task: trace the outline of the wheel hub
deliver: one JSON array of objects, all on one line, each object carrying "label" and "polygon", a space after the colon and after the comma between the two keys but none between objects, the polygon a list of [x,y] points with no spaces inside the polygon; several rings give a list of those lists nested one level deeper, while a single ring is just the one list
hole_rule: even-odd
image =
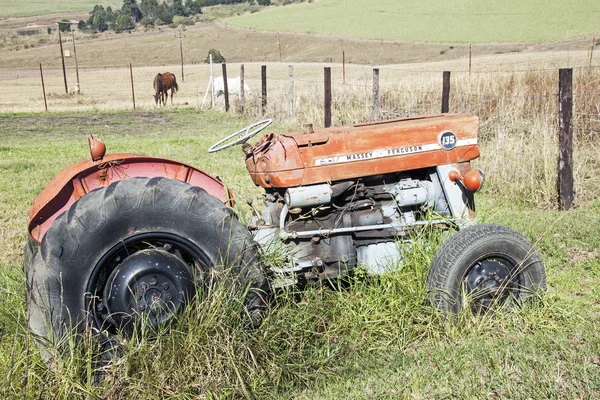
[{"label": "wheel hub", "polygon": [[464,280],[466,293],[473,301],[473,307],[477,310],[484,310],[490,307],[495,302],[502,302],[510,295],[511,281],[511,268],[500,260],[490,259],[486,259],[478,262],[469,270]]},{"label": "wheel hub", "polygon": [[180,257],[165,250],[155,249],[149,249],[137,252],[123,260],[111,273],[104,288],[103,296],[106,309],[107,321],[118,328],[130,327],[132,323],[144,320],[154,326],[162,325],[170,321],[176,313],[184,307],[188,299],[194,295],[195,291],[194,279],[187,264]]}]

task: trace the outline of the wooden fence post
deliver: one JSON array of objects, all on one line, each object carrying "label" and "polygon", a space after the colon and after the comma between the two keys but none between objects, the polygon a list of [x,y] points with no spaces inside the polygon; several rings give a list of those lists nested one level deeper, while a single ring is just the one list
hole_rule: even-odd
[{"label": "wooden fence post", "polygon": [[240,102],[241,100],[240,108],[240,112],[243,114],[245,110],[245,99],[244,78],[244,64],[241,64],[240,69]]},{"label": "wooden fence post", "polygon": [[375,68],[373,70],[373,97],[372,120],[374,121],[378,121],[380,112],[379,107],[379,69]]},{"label": "wooden fence post", "polygon": [[267,66],[262,64],[261,68],[261,72],[262,94],[262,112],[263,116],[266,112],[267,100]]},{"label": "wooden fence post", "polygon": [[230,107],[229,100],[228,85],[227,74],[226,63],[222,63],[222,74],[224,86],[225,109],[226,112],[228,112]]},{"label": "wooden fence post", "polygon": [[325,128],[331,127],[331,67],[325,67],[324,70],[324,124]]},{"label": "wooden fence post", "polygon": [[559,208],[562,210],[568,210],[572,207],[574,195],[573,190],[573,163],[572,144],[573,138],[572,115],[573,110],[572,85],[572,68],[564,68],[559,70],[559,146],[558,169],[558,180]]},{"label": "wooden fence post", "polygon": [[345,51],[343,51],[342,54],[343,78],[343,84],[345,85],[346,76],[345,65]]},{"label": "wooden fence post", "polygon": [[443,74],[443,84],[442,99],[441,112],[444,113],[448,113],[449,111],[449,106],[450,84],[450,71],[444,71]]},{"label": "wooden fence post", "polygon": [[289,65],[289,115],[290,119],[293,115],[294,109],[293,99],[294,83],[293,69],[293,65]]},{"label": "wooden fence post", "polygon": [[590,55],[589,59],[588,68],[591,69],[593,56],[593,53],[595,45],[595,37],[593,37],[590,49]]},{"label": "wooden fence post", "polygon": [[46,96],[44,80],[43,75],[42,65],[40,62],[40,70],[41,80],[43,92],[45,108],[45,111],[48,112],[48,109]]},{"label": "wooden fence post", "polygon": [[277,33],[278,39],[279,54],[280,64],[282,61],[282,52],[281,45],[280,36],[279,32]]},{"label": "wooden fence post", "polygon": [[130,62],[129,66],[130,72],[131,85],[132,93],[133,104],[134,112],[136,109],[135,96],[134,87],[134,83],[132,69],[132,65]]},{"label": "wooden fence post", "polygon": [[469,79],[471,75],[472,57],[472,44],[469,44],[469,63],[468,65]]}]

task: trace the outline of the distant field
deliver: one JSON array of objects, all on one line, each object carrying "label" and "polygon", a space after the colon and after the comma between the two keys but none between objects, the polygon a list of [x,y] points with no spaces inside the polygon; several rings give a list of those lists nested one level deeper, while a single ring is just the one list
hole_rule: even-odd
[{"label": "distant field", "polygon": [[456,0],[452,2],[437,0],[415,3],[408,0],[315,0],[314,2],[275,8],[258,13],[229,18],[226,22],[237,26],[264,30],[288,32],[293,31],[369,39],[421,41],[430,42],[471,42],[475,43],[490,42],[549,42],[600,33],[600,3],[596,0],[582,0],[574,2],[566,2],[559,0],[515,0],[478,2],[470,0]]},{"label": "distant field", "polygon": [[110,6],[114,8],[120,8],[122,0],[62,0],[58,1],[54,0],[38,0],[34,1],[28,0],[0,0],[0,18],[7,17],[16,17],[40,15],[56,13],[84,11],[91,11],[95,4],[99,4],[105,6]]}]

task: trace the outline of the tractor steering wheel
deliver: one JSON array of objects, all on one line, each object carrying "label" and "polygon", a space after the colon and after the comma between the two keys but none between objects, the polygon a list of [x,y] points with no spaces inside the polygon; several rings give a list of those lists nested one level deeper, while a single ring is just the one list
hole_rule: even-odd
[{"label": "tractor steering wheel", "polygon": [[270,125],[274,121],[271,119],[266,119],[261,121],[260,121],[243,128],[213,144],[208,150],[209,153],[211,153],[225,149],[233,146],[238,144],[242,144],[263,130]]}]

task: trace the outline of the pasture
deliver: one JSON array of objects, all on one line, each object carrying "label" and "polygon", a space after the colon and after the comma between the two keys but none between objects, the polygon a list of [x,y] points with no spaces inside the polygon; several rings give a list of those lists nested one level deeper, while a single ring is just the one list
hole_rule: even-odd
[{"label": "pasture", "polygon": [[[235,307],[220,298],[198,299],[177,326],[152,341],[144,338],[131,342],[125,358],[108,369],[105,383],[93,385],[90,357],[77,352],[47,371],[24,327],[27,317],[24,307],[25,280],[21,268],[26,231],[27,210],[36,195],[59,170],[89,155],[85,135],[89,133],[106,141],[109,152],[134,152],[178,159],[220,176],[238,194],[248,198],[259,193],[246,175],[241,149],[236,147],[211,156],[205,152],[209,145],[250,121],[218,112],[201,112],[187,107],[165,110],[136,112],[107,112],[13,113],[0,115],[3,130],[0,151],[0,214],[3,218],[0,227],[0,395],[4,398],[29,397],[42,398],[292,398],[481,398],[532,398],[595,397],[600,386],[600,269],[600,200],[597,192],[568,213],[526,207],[528,191],[506,198],[501,174],[493,169],[498,142],[490,138],[482,141],[482,159],[475,165],[486,170],[489,183],[478,197],[480,221],[504,224],[522,232],[538,246],[548,269],[549,290],[540,305],[493,318],[462,316],[457,325],[447,325],[424,301],[424,277],[437,243],[415,245],[407,264],[397,273],[374,280],[357,280],[345,289],[311,288],[301,293],[281,293],[274,304],[269,317],[257,332],[244,331]],[[285,128],[275,124],[274,132]]]},{"label": "pasture", "polygon": [[241,27],[279,32],[302,32],[374,40],[458,43],[507,42],[550,42],[600,33],[597,21],[600,16],[600,5],[597,1],[589,0],[565,3],[559,0],[533,0],[524,2],[517,0],[497,2],[475,2],[468,0],[461,0],[450,3],[439,0],[416,3],[404,0],[318,0],[284,7],[272,8],[262,12],[228,18],[225,22]]},{"label": "pasture", "polygon": [[[19,42],[0,58],[0,289],[0,398],[225,398],[326,399],[417,398],[596,398],[600,390],[600,121],[600,68],[588,68],[590,38],[540,44],[475,44],[472,73],[468,73],[468,45],[360,40],[328,36],[337,35],[418,35],[417,41],[475,42],[494,35],[494,42],[519,36],[519,41],[548,41],[597,33],[598,5],[587,0],[566,6],[557,2],[507,2],[490,5],[478,16],[461,0],[443,15],[438,11],[448,4],[437,1],[423,4],[420,14],[389,0],[367,7],[371,0],[320,0],[268,10],[229,21],[197,24],[184,30],[185,81],[181,77],[177,31],[169,28],[118,35],[78,36],[81,94],[66,96],[57,44],[24,49]],[[352,124],[371,118],[373,64],[380,68],[380,103],[383,119],[439,112],[442,70],[452,70],[450,111],[479,115],[481,156],[473,165],[486,173],[485,188],[476,196],[479,221],[507,225],[528,237],[538,247],[548,271],[548,291],[538,305],[499,315],[481,316],[462,315],[451,325],[425,303],[425,275],[439,241],[416,241],[404,266],[398,272],[376,279],[358,278],[341,290],[322,287],[279,293],[262,327],[251,332],[244,330],[237,302],[220,289],[210,297],[198,297],[174,325],[152,339],[143,336],[130,341],[122,359],[105,368],[105,381],[94,384],[94,364],[87,350],[74,351],[47,370],[26,328],[25,281],[22,265],[29,205],[58,171],[89,156],[86,135],[90,133],[106,142],[109,152],[131,152],[181,160],[220,177],[238,195],[246,199],[261,194],[248,178],[239,146],[210,156],[206,149],[222,137],[264,117],[276,119],[269,131],[299,130],[304,123],[323,126],[323,67],[333,68],[333,125]],[[556,100],[558,67],[574,68],[574,155],[575,208],[568,212],[556,211],[557,107]],[[247,83],[253,92],[242,113],[235,95],[227,115],[222,102],[200,109],[210,74],[204,60],[209,48],[218,48],[226,57],[229,78],[238,76],[243,61]],[[175,72],[180,88],[171,107],[155,108],[152,81],[156,73]],[[53,11],[92,9],[88,1],[31,3],[0,0],[0,7],[25,15],[48,4]],[[294,27],[296,15],[304,15],[306,25],[333,29],[316,34],[262,32],[257,29],[285,30],[277,19],[282,12],[281,20]],[[260,98],[260,65],[267,65],[269,103],[263,116]],[[44,113],[39,64],[43,63],[49,113]],[[133,109],[128,63],[132,62],[137,111]],[[68,87],[75,86],[74,62],[67,58]],[[294,91],[289,95],[289,64],[294,68]],[[0,35],[4,26],[16,27],[14,19],[0,21]],[[375,30],[369,23],[377,10],[380,22]],[[249,210],[240,199],[238,211],[243,218]],[[346,54],[345,81],[342,75],[341,52]],[[231,26],[248,20],[252,30]],[[426,23],[427,29],[412,26],[412,22]],[[553,25],[560,15],[562,29]],[[505,25],[494,25],[500,16]]]},{"label": "pasture", "polygon": [[0,0],[0,18],[5,17],[18,17],[75,12],[87,12],[91,11],[95,4],[99,4],[105,7],[110,6],[114,9],[121,7],[122,0],[62,0],[58,2],[51,0],[24,1],[4,0]]}]

